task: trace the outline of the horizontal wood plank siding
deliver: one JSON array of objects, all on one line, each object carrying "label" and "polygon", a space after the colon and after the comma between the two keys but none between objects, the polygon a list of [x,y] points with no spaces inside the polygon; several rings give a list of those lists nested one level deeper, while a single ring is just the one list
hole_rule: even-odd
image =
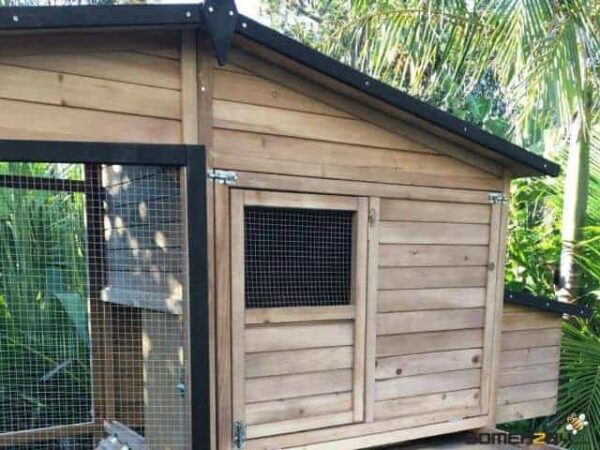
[{"label": "horizontal wood plank siding", "polygon": [[[430,146],[372,124],[320,99],[318,90],[311,96],[270,80],[260,74],[261,68],[257,66],[257,74],[246,67],[241,71],[228,66],[213,70],[213,89],[214,163],[216,167],[268,173],[413,185],[488,190],[499,190],[503,186],[499,178],[477,167],[447,156]],[[478,216],[471,219],[478,223]]]},{"label": "horizontal wood plank siding", "polygon": [[[48,34],[42,39],[33,39],[32,35],[3,37],[0,47],[0,137],[6,139],[54,140],[111,142],[168,143],[178,144],[182,142],[181,111],[180,48],[180,33],[176,31],[148,31],[142,32]],[[14,48],[7,48],[7,42],[14,42]]]},{"label": "horizontal wood plank siding", "polygon": [[515,305],[506,305],[503,320],[502,346],[497,407],[497,423],[503,423],[555,414],[558,391],[561,327],[563,319],[559,316]]},{"label": "horizontal wood plank siding", "polygon": [[379,225],[377,321],[374,417],[376,421],[404,417],[412,414],[458,410],[457,414],[466,418],[480,410],[484,325],[490,232],[491,210],[490,205],[429,201],[404,200],[387,198],[382,200]]}]

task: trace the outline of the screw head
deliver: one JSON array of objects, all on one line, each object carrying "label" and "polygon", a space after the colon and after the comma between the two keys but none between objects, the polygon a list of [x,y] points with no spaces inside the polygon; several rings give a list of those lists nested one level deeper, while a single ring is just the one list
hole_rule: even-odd
[{"label": "screw head", "polygon": [[192,13],[189,11],[188,10],[185,14],[185,15],[187,18],[191,18],[192,17]]},{"label": "screw head", "polygon": [[209,13],[213,13],[214,11],[214,7],[210,6],[209,7],[208,9]]},{"label": "screw head", "polygon": [[20,20],[19,16],[15,15],[12,18],[13,22],[19,22]]},{"label": "screw head", "polygon": [[233,10],[230,10],[229,12],[229,16],[234,16],[235,14]]},{"label": "screw head", "polygon": [[242,23],[242,28],[247,28],[248,26],[249,25],[245,22]]}]

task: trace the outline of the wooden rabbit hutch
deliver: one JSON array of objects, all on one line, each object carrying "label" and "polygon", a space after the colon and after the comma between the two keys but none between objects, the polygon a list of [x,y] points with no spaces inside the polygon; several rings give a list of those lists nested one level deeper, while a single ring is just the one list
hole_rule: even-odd
[{"label": "wooden rabbit hutch", "polygon": [[[41,393],[40,380],[67,379],[53,391],[53,405],[68,412],[77,397],[78,413],[33,420],[9,415],[0,429],[0,447],[13,449],[104,448],[123,444],[133,449],[359,449],[480,428],[519,418],[552,414],[556,400],[560,314],[582,311],[515,293],[503,317],[503,281],[510,179],[558,174],[558,166],[343,65],[241,15],[231,1],[207,1],[202,5],[1,8],[0,22],[0,162],[81,165],[82,177],[44,179],[9,164],[0,187],[80,193],[82,243],[78,256],[85,255],[87,296],[80,295],[78,306],[83,305],[83,338],[73,338],[81,353],[46,362],[29,391]],[[64,322],[76,324],[66,293],[53,302]],[[21,395],[19,383],[4,388],[0,381],[0,401]],[[12,355],[1,368],[12,380],[21,374]],[[39,415],[47,400],[37,400],[22,411]],[[74,379],[88,387],[85,395],[75,390]]]}]

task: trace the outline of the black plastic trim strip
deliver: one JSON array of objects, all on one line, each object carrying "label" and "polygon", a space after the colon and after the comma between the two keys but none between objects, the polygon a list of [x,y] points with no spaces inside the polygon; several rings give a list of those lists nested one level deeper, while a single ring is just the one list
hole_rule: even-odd
[{"label": "black plastic trim strip", "polygon": [[505,292],[504,299],[505,302],[560,315],[566,314],[572,316],[584,318],[591,318],[593,314],[593,310],[585,306],[560,302],[543,297],[539,297],[526,293],[507,291],[509,292]]},{"label": "black plastic trim strip", "polygon": [[210,382],[209,330],[208,285],[207,208],[205,153],[204,147],[192,147],[187,149],[186,163],[187,211],[188,268],[189,314],[190,332],[189,336],[190,354],[191,400],[192,450],[206,450],[211,448]]},{"label": "black plastic trim strip", "polygon": [[64,6],[54,7],[50,6],[34,7],[0,7],[0,29],[8,30],[37,29],[114,27],[155,26],[175,26],[196,25],[200,24],[200,8],[196,5],[136,5],[84,6]]},{"label": "black plastic trim strip", "polygon": [[185,165],[188,146],[182,145],[169,145],[114,143],[73,142],[47,141],[0,140],[0,161],[21,162],[81,163],[98,164],[128,164],[151,165],[172,165],[181,166]]}]

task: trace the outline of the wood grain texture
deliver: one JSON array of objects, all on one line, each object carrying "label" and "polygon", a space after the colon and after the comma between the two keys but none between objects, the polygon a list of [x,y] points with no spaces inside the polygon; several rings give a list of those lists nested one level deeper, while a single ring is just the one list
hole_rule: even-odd
[{"label": "wood grain texture", "polygon": [[376,401],[398,398],[408,397],[439,392],[454,391],[479,387],[481,382],[481,371],[477,369],[430,374],[408,377],[398,377],[376,382]]},{"label": "wood grain texture", "polygon": [[58,139],[80,141],[127,142],[154,143],[181,143],[181,125],[179,121],[129,115],[125,114],[74,108],[69,108],[52,105],[31,103],[9,100],[0,100],[0,128],[5,139],[20,139],[26,136],[35,140],[43,139],[48,140]]},{"label": "wood grain texture", "polygon": [[506,387],[500,388],[498,396],[498,405],[506,405],[520,403],[557,397],[558,387],[558,380],[553,381]]},{"label": "wood grain texture", "polygon": [[247,427],[247,435],[249,439],[253,439],[265,436],[270,436],[296,432],[318,428],[325,428],[339,426],[345,424],[351,423],[353,418],[353,413],[350,411],[311,417],[298,418],[286,421],[276,422],[267,424],[253,425]]},{"label": "wood grain texture", "polygon": [[557,398],[549,398],[551,399],[546,399],[508,405],[506,406],[499,406],[497,414],[497,423],[504,423],[527,419],[552,415],[556,410],[557,402]]},{"label": "wood grain texture", "polygon": [[224,70],[215,70],[214,99],[225,100],[256,105],[299,111],[309,112],[314,114],[329,115],[350,118],[349,114],[322,103],[317,100],[255,75]]},{"label": "wood grain texture", "polygon": [[377,359],[376,379],[379,380],[398,377],[399,376],[407,377],[417,375],[477,368],[481,368],[482,358],[482,349],[468,349],[466,350],[459,350],[409,355],[396,356],[381,358]]},{"label": "wood grain texture", "polygon": [[375,380],[377,345],[377,327],[378,289],[378,281],[377,276],[378,272],[379,250],[380,199],[372,196],[369,200],[369,221],[368,244],[368,266],[367,277],[366,322],[365,368],[365,421],[370,422],[374,421],[375,388]]},{"label": "wood grain texture", "polygon": [[512,350],[506,350],[501,353],[501,359],[500,364],[502,369],[521,366],[535,365],[552,363],[558,361],[559,361],[560,353],[558,345],[551,347],[541,347]]},{"label": "wood grain texture", "polygon": [[297,398],[259,403],[253,403],[246,406],[246,417],[248,425],[276,422],[295,419],[305,417],[315,416],[341,412],[350,411],[352,406],[352,396],[350,392],[338,393]]},{"label": "wood grain texture", "polygon": [[282,207],[312,209],[323,209],[353,211],[358,210],[359,202],[357,198],[353,197],[309,194],[289,193],[258,191],[244,191],[244,201],[246,206],[257,206],[278,208]]},{"label": "wood grain texture", "polygon": [[246,380],[246,402],[251,403],[283,399],[341,392],[349,392],[352,388],[352,370],[343,369],[330,371],[302,374],[298,374],[256,378]]},{"label": "wood grain texture", "polygon": [[408,334],[433,331],[441,331],[446,330],[479,328],[483,327],[484,310],[481,308],[473,309],[443,310],[388,313],[378,314],[377,321],[377,325],[378,335]]},{"label": "wood grain texture", "polygon": [[220,448],[228,448],[232,440],[232,414],[231,339],[231,298],[230,265],[231,261],[230,230],[229,187],[215,183],[214,188],[215,199],[214,222],[215,236],[215,276],[216,336],[216,384],[217,412],[217,441]]},{"label": "wood grain texture", "polygon": [[354,326],[350,320],[345,322],[289,325],[250,328],[246,330],[246,352],[250,353],[298,349],[332,347],[353,345]]},{"label": "wood grain texture", "polygon": [[445,288],[423,289],[397,290],[382,290],[378,292],[377,303],[377,309],[379,313],[411,311],[449,309],[468,308],[480,308],[484,307],[485,295],[485,289],[481,287],[477,288]]},{"label": "wood grain texture", "polygon": [[399,151],[374,147],[375,141],[370,146],[333,142],[320,141],[310,137],[300,138],[239,131],[227,129],[215,129],[215,165],[224,168],[296,175],[416,185],[498,190],[500,186],[497,178],[484,175],[471,167],[446,156],[408,151]]},{"label": "wood grain texture", "polygon": [[552,381],[558,378],[557,377],[559,372],[559,365],[558,361],[553,363],[537,365],[516,367],[511,368],[501,369],[499,376],[499,386],[503,387],[521,385],[545,381]]},{"label": "wood grain texture", "polygon": [[[424,132],[421,126],[416,126],[412,123],[408,123],[398,118],[399,109],[378,101],[376,107],[372,108],[373,97],[355,90],[326,76],[301,65],[265,48],[260,48],[245,40],[242,45],[253,47],[251,51],[256,55],[266,59],[262,60],[243,51],[234,48],[230,56],[236,64],[267,78],[308,95],[314,95],[316,87],[319,99],[329,104],[392,132],[409,139],[421,146],[442,152],[501,177],[502,169],[499,164],[456,145],[448,140],[441,139],[431,132]],[[409,118],[414,121],[414,116]]]},{"label": "wood grain texture", "polygon": [[245,358],[246,378],[252,378],[278,375],[295,374],[342,369],[351,369],[353,366],[353,346],[344,346],[342,347],[335,347],[285,351],[254,353],[246,354]]},{"label": "wood grain texture", "polygon": [[447,201],[467,203],[489,204],[489,193],[484,191],[461,189],[446,189],[431,187],[410,186],[356,181],[336,180],[308,177],[278,175],[274,174],[256,173],[245,171],[237,171],[238,177],[237,186],[252,189],[265,189],[292,192],[308,192],[324,194],[367,196],[387,197],[426,200]]},{"label": "wood grain texture", "polygon": [[415,148],[414,143],[387,131],[358,120],[327,116],[320,116],[303,112],[285,110],[220,100],[215,100],[213,104],[214,126],[218,128],[234,130],[302,138],[332,142],[348,143],[359,145],[367,145],[386,148],[410,150]]},{"label": "wood grain texture", "polygon": [[482,329],[470,329],[464,330],[433,332],[379,336],[377,338],[377,355],[383,357],[383,356],[402,355],[461,349],[477,348],[481,348],[483,344],[483,333]]},{"label": "wood grain texture", "polygon": [[527,310],[527,311],[512,312],[510,311],[505,312],[502,317],[502,331],[514,331],[538,329],[557,328],[562,323],[562,319],[558,316],[540,312]]},{"label": "wood grain texture", "polygon": [[325,321],[336,321],[350,319],[354,319],[356,314],[355,307],[351,305],[349,306],[321,306],[317,308],[313,307],[291,307],[250,309],[245,311],[245,322],[249,325],[300,322]]},{"label": "wood grain texture", "polygon": [[476,407],[480,401],[480,390],[476,388],[464,390],[447,392],[411,397],[390,400],[380,401],[375,404],[375,420],[380,421],[410,415],[416,415],[451,409],[457,409],[464,408],[466,414],[468,409]]},{"label": "wood grain texture", "polygon": [[380,256],[379,263],[381,267],[403,267],[444,266],[482,266],[486,264],[488,259],[488,246],[462,245],[387,245],[382,245],[379,252]]},{"label": "wood grain texture", "polygon": [[502,333],[502,338],[501,347],[504,351],[520,349],[525,349],[535,347],[550,347],[559,345],[562,333],[560,328],[556,327],[557,328],[552,328],[532,330],[512,331],[506,331]]},{"label": "wood grain texture", "polygon": [[419,222],[440,222],[457,223],[490,224],[491,207],[484,205],[479,205],[457,204],[438,202],[419,202],[403,200],[391,200],[385,199],[381,205],[381,221],[388,221]]},{"label": "wood grain texture", "polygon": [[392,222],[391,222],[382,222],[380,228],[380,242],[383,244],[437,244],[460,245],[487,245],[489,242],[489,226],[478,224],[459,224],[437,223]]},{"label": "wood grain texture", "polygon": [[412,268],[379,268],[379,289],[413,289],[436,288],[475,287],[482,287],[486,285],[488,271],[486,267],[422,267]]}]

